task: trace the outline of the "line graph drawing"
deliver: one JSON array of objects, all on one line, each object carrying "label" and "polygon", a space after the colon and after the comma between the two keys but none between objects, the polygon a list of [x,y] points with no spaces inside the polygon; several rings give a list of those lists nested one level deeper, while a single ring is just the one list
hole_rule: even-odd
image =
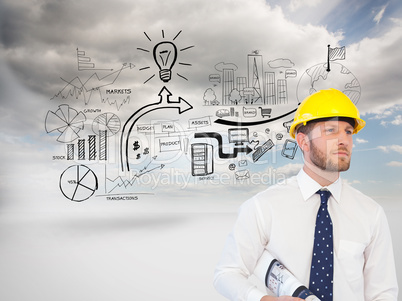
[{"label": "line graph drawing", "polygon": [[84,129],[84,122],[86,121],[86,117],[83,112],[79,112],[66,104],[61,104],[55,112],[48,110],[45,120],[45,129],[47,133],[56,132],[60,133],[57,139],[58,142],[67,143],[71,142],[75,140],[80,137],[78,134],[80,131]]},{"label": "line graph drawing", "polygon": [[126,189],[133,186],[140,178],[146,174],[159,170],[161,170],[165,167],[164,163],[151,168],[149,168],[152,163],[157,159],[157,156],[153,156],[155,157],[152,157],[149,163],[138,172],[132,175],[130,179],[124,179],[120,176],[116,177],[115,179],[111,179],[107,177],[106,178],[105,189],[109,186],[111,187],[107,192],[108,194],[114,191],[115,189],[122,188]]},{"label": "line graph drawing", "polygon": [[98,181],[97,177],[93,171],[84,165],[74,165],[69,167],[61,174],[59,184],[60,189],[63,195],[68,199],[72,201],[80,202],[86,200],[92,196],[98,188]]},{"label": "line graph drawing", "polygon": [[104,97],[102,91],[98,89],[100,97],[102,103],[106,103],[110,105],[108,106],[115,106],[118,111],[119,111],[122,106],[126,104],[129,104],[131,99],[130,95],[128,95],[119,99],[115,97]]},{"label": "line graph drawing", "polygon": [[[131,63],[124,63],[118,70],[109,72],[108,74],[101,76],[96,72],[91,75],[87,80],[83,80],[81,77],[77,76],[69,80],[67,80],[61,77],[61,80],[65,82],[65,86],[52,97],[51,100],[58,98],[64,99],[73,98],[83,101],[86,106],[92,99],[96,98],[102,103],[107,103],[110,105],[115,105],[118,111],[122,105],[130,102],[130,98],[128,94],[119,104],[117,99],[108,99],[110,98],[103,95],[101,88],[112,85],[118,80],[124,70],[132,69],[136,66]],[[131,93],[131,89],[127,89],[126,93]]]}]

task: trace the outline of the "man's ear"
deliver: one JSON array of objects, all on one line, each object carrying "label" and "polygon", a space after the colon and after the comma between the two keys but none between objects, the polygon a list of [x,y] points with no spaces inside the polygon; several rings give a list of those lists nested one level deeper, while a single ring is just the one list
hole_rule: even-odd
[{"label": "man's ear", "polygon": [[299,132],[298,134],[297,132],[296,138],[295,136],[298,145],[300,149],[301,149],[304,154],[305,151],[309,151],[309,139],[308,135],[307,135],[303,133]]}]

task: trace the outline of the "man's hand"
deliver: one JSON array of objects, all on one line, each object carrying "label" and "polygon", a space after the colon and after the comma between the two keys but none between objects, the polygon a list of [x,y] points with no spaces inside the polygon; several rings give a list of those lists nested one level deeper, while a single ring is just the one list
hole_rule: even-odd
[{"label": "man's hand", "polygon": [[267,296],[262,297],[260,301],[304,301],[303,299],[295,297],[288,296],[284,296],[276,297],[265,295]]}]

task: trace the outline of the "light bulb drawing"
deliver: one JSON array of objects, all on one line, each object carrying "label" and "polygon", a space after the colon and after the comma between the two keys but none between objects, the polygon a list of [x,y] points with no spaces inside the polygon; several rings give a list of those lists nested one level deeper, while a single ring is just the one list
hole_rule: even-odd
[{"label": "light bulb drawing", "polygon": [[160,70],[159,73],[160,79],[164,82],[170,81],[171,77],[172,68],[176,61],[177,57],[177,48],[174,43],[167,41],[156,44],[153,50],[153,56],[156,63]]},{"label": "light bulb drawing", "polygon": [[[192,66],[192,64],[183,62],[177,58],[182,55],[180,54],[194,47],[194,45],[184,47],[178,47],[174,44],[176,39],[177,39],[183,31],[179,31],[170,42],[170,41],[165,40],[156,44],[152,50],[146,48],[138,47],[136,49],[146,53],[153,53],[153,60],[159,68],[159,79],[166,83],[171,80],[172,76],[173,78],[172,68],[175,64],[180,65],[174,68],[183,66],[188,67]],[[144,81],[144,85],[157,75],[153,73]],[[178,77],[185,80],[189,80],[186,77],[176,71],[175,73]],[[138,71],[152,70],[151,66],[145,66],[141,68]],[[152,40],[148,34],[145,32],[143,33],[149,42],[152,42]],[[162,38],[165,39],[165,34],[162,29]]]}]

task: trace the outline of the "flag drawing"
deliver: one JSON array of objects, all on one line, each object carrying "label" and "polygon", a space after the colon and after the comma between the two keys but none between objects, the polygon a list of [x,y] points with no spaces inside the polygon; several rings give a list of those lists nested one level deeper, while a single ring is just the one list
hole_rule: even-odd
[{"label": "flag drawing", "polygon": [[345,46],[332,48],[328,44],[327,66],[327,70],[329,73],[330,69],[330,61],[340,60],[344,60],[346,56],[346,51]]},{"label": "flag drawing", "polygon": [[328,52],[329,60],[333,61],[338,60],[344,60],[345,58],[345,52],[346,54],[345,46],[341,47],[331,48],[329,46]]}]

